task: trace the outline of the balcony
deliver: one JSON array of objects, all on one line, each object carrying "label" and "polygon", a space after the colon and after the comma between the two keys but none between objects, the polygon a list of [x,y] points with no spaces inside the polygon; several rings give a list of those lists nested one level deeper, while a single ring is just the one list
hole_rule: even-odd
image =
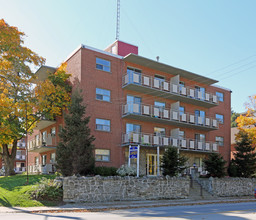
[{"label": "balcony", "polygon": [[26,171],[26,167],[15,167],[15,172],[17,173],[21,173]]},{"label": "balcony", "polygon": [[52,164],[48,164],[44,165],[33,165],[29,166],[29,173],[38,173],[47,174],[52,173],[56,171],[55,166]]},{"label": "balcony", "polygon": [[37,124],[35,128],[37,130],[41,130],[56,123],[56,121],[55,120],[51,120],[44,118],[45,119],[41,119]]},{"label": "balcony", "polygon": [[176,80],[165,81],[161,81],[151,76],[149,76],[139,73],[131,72],[125,74],[122,79],[122,88],[123,88],[135,91],[165,98],[180,101],[191,104],[208,108],[213,107],[218,105],[218,100],[216,95],[206,92],[199,91],[194,88],[190,87],[184,87],[179,85],[179,76],[173,77]]},{"label": "balcony", "polygon": [[191,113],[186,113],[180,114],[180,112],[175,110],[164,108],[162,108],[155,106],[141,104],[129,103],[122,106],[122,117],[125,118],[147,121],[166,124],[171,125],[182,127],[186,127],[209,131],[212,130],[217,130],[218,128],[218,124],[217,120],[209,117],[201,117]]},{"label": "balcony", "polygon": [[137,144],[143,146],[154,147],[159,146],[163,147],[172,146],[177,147],[181,150],[187,151],[206,152],[216,152],[218,151],[218,147],[217,143],[213,142],[205,141],[200,141],[192,139],[183,138],[171,137],[161,136],[157,136],[152,134],[138,133],[131,133],[127,134],[122,134],[122,146],[133,145]]},{"label": "balcony", "polygon": [[16,160],[26,160],[26,155],[16,155]]},{"label": "balcony", "polygon": [[55,150],[57,145],[56,136],[51,136],[49,133],[48,135],[45,139],[44,141],[42,137],[40,137],[40,138],[36,140],[36,139],[29,141],[28,147],[28,151],[31,152],[43,153],[51,150]]}]

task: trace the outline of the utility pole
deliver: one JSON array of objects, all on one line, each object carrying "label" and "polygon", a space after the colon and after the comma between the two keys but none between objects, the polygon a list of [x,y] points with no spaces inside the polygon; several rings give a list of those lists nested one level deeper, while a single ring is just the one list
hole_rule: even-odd
[{"label": "utility pole", "polygon": [[116,40],[119,40],[120,24],[120,0],[117,0],[117,13],[116,28]]}]

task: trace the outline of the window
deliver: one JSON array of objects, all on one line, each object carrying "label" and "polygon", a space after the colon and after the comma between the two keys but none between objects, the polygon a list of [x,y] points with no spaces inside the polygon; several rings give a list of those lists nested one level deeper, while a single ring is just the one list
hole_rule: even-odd
[{"label": "window", "polygon": [[184,139],[185,137],[185,131],[179,131],[179,138]]},{"label": "window", "polygon": [[110,91],[108,90],[97,88],[96,89],[96,99],[99,100],[110,102]]},{"label": "window", "polygon": [[100,119],[96,119],[96,130],[104,131],[108,131],[109,133],[110,129],[110,120]]},{"label": "window", "polygon": [[111,68],[111,64],[110,61],[99,58],[96,58],[96,69],[102,70],[105,71],[110,72]]},{"label": "window", "polygon": [[36,146],[39,146],[40,144],[40,137],[41,136],[37,135],[35,137]]},{"label": "window", "polygon": [[159,136],[165,136],[165,128],[154,127],[154,135]]},{"label": "window", "polygon": [[[127,96],[128,112],[131,113],[135,113],[140,114],[141,112],[141,102],[142,102],[140,97],[130,96],[132,95],[127,95]],[[133,105],[136,104],[138,105]]]},{"label": "window", "polygon": [[224,122],[224,116],[220,114],[216,114],[216,119],[219,123],[223,124]]},{"label": "window", "polygon": [[39,165],[39,157],[35,157],[35,165]]},{"label": "window", "polygon": [[180,115],[184,114],[185,112],[185,107],[181,106],[180,105],[179,110]]},{"label": "window", "polygon": [[130,67],[127,67],[127,73],[129,77],[129,83],[141,84],[141,70]]},{"label": "window", "polygon": [[163,109],[164,107],[165,109],[165,103],[164,102],[160,102],[156,101],[155,100],[154,105]]},{"label": "window", "polygon": [[46,165],[46,155],[42,155],[42,164],[43,166]]},{"label": "window", "polygon": [[51,153],[50,157],[50,161],[51,163],[55,163],[56,159],[56,153]]},{"label": "window", "polygon": [[166,103],[162,102],[155,101],[154,104],[154,106],[158,107],[161,113],[162,111],[163,113],[163,111],[165,108],[165,104]]},{"label": "window", "polygon": [[179,83],[179,88],[180,94],[182,92],[182,88],[186,87],[185,86],[185,82],[181,81]]},{"label": "window", "polygon": [[47,132],[48,131],[44,131],[42,134],[42,138],[43,144],[46,144]]},{"label": "window", "polygon": [[[196,98],[201,99],[205,99],[205,88],[197,86],[195,86],[196,96]],[[201,95],[198,94],[202,93],[201,94]]]},{"label": "window", "polygon": [[199,142],[205,142],[205,135],[203,134],[195,134],[195,140]]},{"label": "window", "polygon": [[215,141],[216,139],[216,143],[220,146],[224,146],[224,138],[219,136],[216,136]]},{"label": "window", "polygon": [[141,70],[131,67],[127,67],[127,73],[138,73],[138,74],[142,72]]},{"label": "window", "polygon": [[196,124],[203,125],[204,124],[205,116],[205,111],[197,110],[195,110],[195,112]]},{"label": "window", "polygon": [[224,100],[224,94],[220,92],[216,92],[216,97],[217,95],[218,101],[219,101],[223,102]]},{"label": "window", "polygon": [[127,134],[132,133],[140,133],[141,131],[141,126],[139,125],[134,124],[126,123],[126,132]]},{"label": "window", "polygon": [[110,161],[110,150],[102,149],[95,149],[95,160],[98,161]]},{"label": "window", "polygon": [[155,75],[154,79],[158,80],[161,87],[163,84],[164,81],[165,83],[165,77],[157,75]]},{"label": "window", "polygon": [[52,128],[51,129],[51,136],[56,136],[56,128],[54,127]]}]

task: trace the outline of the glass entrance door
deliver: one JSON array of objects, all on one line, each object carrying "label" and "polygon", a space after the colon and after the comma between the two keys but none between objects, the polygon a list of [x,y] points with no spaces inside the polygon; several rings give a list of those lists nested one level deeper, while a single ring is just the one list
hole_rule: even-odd
[{"label": "glass entrance door", "polygon": [[[157,154],[147,154],[147,175],[156,176],[157,174]],[[159,155],[160,165],[161,163],[162,155]],[[160,176],[162,172],[161,173],[161,168],[160,171]]]},{"label": "glass entrance door", "polygon": [[[139,113],[141,112],[140,108],[141,110],[141,98],[139,97],[128,95],[127,96],[128,112],[133,113]],[[134,112],[135,108],[134,110],[134,104],[137,104],[138,105],[138,109],[135,111]]]}]

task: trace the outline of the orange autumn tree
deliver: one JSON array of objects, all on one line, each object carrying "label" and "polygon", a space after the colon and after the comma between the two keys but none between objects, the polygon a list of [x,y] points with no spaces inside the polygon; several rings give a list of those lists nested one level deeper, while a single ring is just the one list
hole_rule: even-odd
[{"label": "orange autumn tree", "polygon": [[14,175],[14,161],[16,157],[17,143],[18,141],[26,136],[27,132],[32,133],[38,121],[44,118],[52,119],[58,115],[60,115],[63,109],[68,106],[71,88],[67,82],[70,75],[65,72],[66,64],[64,63],[58,68],[55,73],[49,75],[47,79],[43,82],[38,83],[37,77],[33,74],[31,69],[40,66],[44,64],[45,59],[39,56],[34,52],[23,45],[24,43],[23,38],[25,34],[21,32],[15,27],[9,25],[2,19],[0,22],[0,153],[3,159],[5,166],[5,175]]},{"label": "orange autumn tree", "polygon": [[240,132],[237,136],[238,140],[240,138],[239,134],[242,132],[245,133],[247,133],[250,138],[252,139],[252,142],[255,146],[256,142],[256,95],[252,95],[254,96],[249,96],[249,102],[246,103],[247,113],[245,114],[240,115],[236,120],[238,127],[241,132]]}]

